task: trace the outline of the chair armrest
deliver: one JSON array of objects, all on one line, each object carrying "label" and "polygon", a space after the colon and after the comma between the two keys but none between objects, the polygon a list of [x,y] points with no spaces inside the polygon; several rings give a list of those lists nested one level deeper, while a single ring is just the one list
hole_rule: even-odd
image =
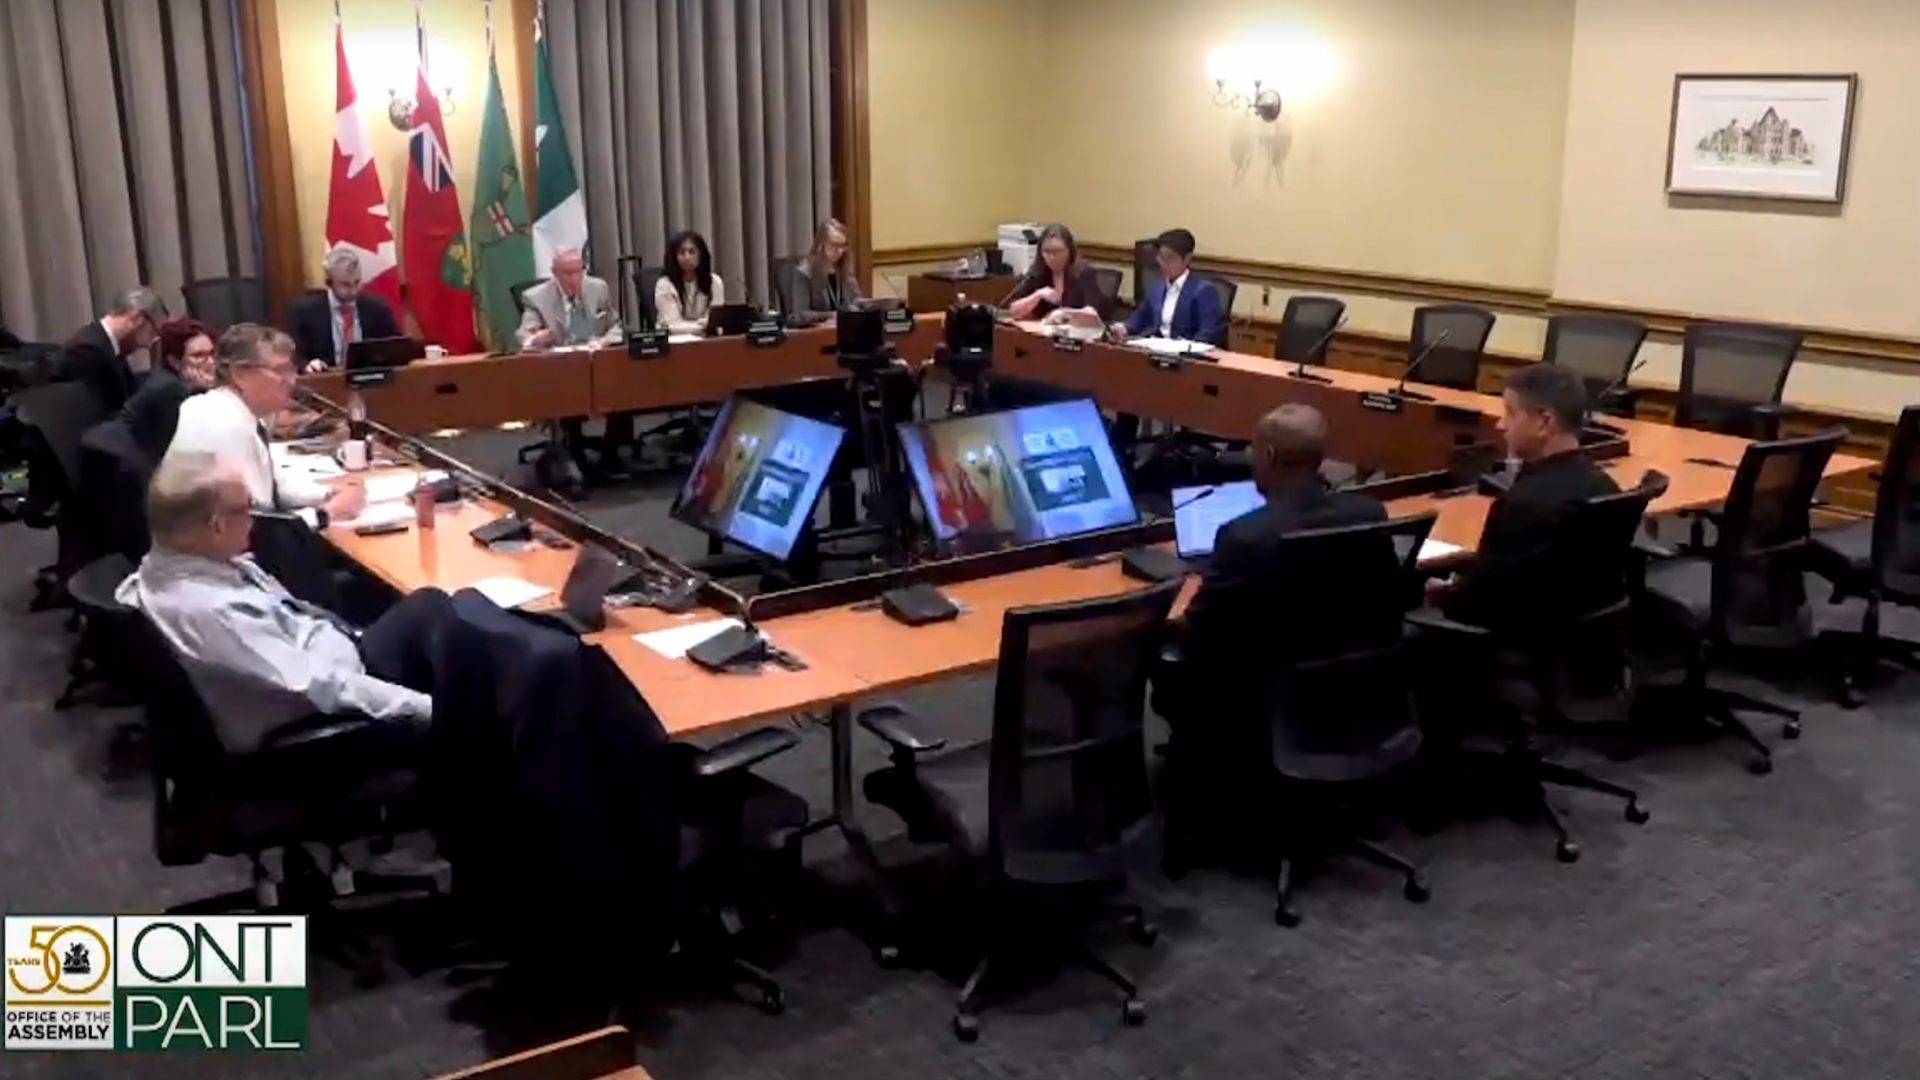
[{"label": "chair armrest", "polygon": [[383,722],[359,713],[315,714],[295,720],[272,729],[261,737],[259,752],[271,752],[324,745],[371,730]]},{"label": "chair armrest", "polygon": [[1477,639],[1490,639],[1493,633],[1487,628],[1451,619],[1435,609],[1419,609],[1405,615],[1405,622],[1418,629]]},{"label": "chair armrest", "polygon": [[925,753],[943,748],[947,744],[944,739],[922,737],[910,724],[913,714],[900,704],[886,703],[864,710],[857,717],[859,724],[879,737],[896,750],[912,754]]},{"label": "chair armrest", "polygon": [[704,749],[692,760],[692,771],[697,778],[708,779],[746,768],[791,749],[799,744],[800,736],[789,728],[763,727]]}]

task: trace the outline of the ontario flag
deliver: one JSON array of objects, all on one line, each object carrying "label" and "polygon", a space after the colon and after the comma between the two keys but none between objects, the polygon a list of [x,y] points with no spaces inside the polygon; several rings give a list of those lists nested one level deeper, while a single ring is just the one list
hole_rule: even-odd
[{"label": "ontario flag", "polygon": [[343,249],[353,252],[359,260],[364,292],[384,299],[397,315],[401,309],[400,275],[386,197],[374,160],[368,132],[357,105],[357,95],[346,53],[343,30],[336,25],[337,74],[333,156],[325,234],[328,250]]},{"label": "ontario flag", "polygon": [[425,28],[419,23],[418,38],[419,61],[415,104],[409,133],[410,161],[403,228],[403,258],[409,304],[425,339],[458,354],[478,351],[467,241],[440,107],[430,88]]}]

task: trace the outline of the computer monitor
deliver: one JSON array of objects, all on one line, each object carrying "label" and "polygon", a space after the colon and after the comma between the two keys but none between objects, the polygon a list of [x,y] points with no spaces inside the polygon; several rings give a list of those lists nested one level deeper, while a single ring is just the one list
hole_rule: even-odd
[{"label": "computer monitor", "polygon": [[1227,523],[1263,505],[1264,499],[1251,479],[1209,486],[1177,487],[1172,491],[1177,553],[1183,559],[1205,558],[1212,554],[1217,533]]},{"label": "computer monitor", "polygon": [[845,434],[841,428],[786,412],[734,394],[723,405],[671,511],[675,518],[754,551],[782,561],[788,559],[799,534],[811,521],[815,504]]},{"label": "computer monitor", "polygon": [[425,345],[417,339],[407,336],[382,337],[350,342],[347,347],[343,367],[349,371],[357,371],[404,366],[425,356]]},{"label": "computer monitor", "polygon": [[943,552],[966,553],[1054,539],[1138,523],[1138,512],[1096,405],[1091,399],[1082,398],[999,412],[975,413],[899,426],[900,442],[927,519]]}]

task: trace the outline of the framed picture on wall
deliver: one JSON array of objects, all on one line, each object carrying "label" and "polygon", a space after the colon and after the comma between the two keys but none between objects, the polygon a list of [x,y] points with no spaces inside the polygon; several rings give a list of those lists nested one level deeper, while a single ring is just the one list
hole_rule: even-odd
[{"label": "framed picture on wall", "polygon": [[1675,79],[1670,129],[1667,192],[1673,194],[1839,203],[1843,200],[1857,75],[1761,75],[1679,74]]}]

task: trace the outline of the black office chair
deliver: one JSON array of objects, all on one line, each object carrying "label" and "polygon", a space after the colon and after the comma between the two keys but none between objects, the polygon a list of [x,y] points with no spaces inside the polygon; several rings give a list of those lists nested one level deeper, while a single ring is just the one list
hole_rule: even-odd
[{"label": "black office chair", "polygon": [[1345,314],[1346,304],[1337,298],[1309,295],[1297,295],[1290,298],[1285,307],[1275,343],[1275,359],[1287,362],[1324,366],[1332,343],[1331,333]]},{"label": "black office chair", "polygon": [[88,562],[107,554],[118,554],[135,563],[145,554],[150,543],[145,514],[145,495],[158,458],[138,444],[126,421],[116,417],[91,427],[81,441],[78,491],[76,495],[81,513],[80,558]]},{"label": "black office chair", "polygon": [[116,589],[134,569],[134,563],[121,554],[111,552],[84,565],[67,580],[68,593],[74,603],[79,633],[68,666],[69,680],[53,703],[55,711],[63,711],[80,703],[83,690],[100,685],[107,695],[101,703],[111,705],[130,704],[138,700],[138,680],[120,647],[129,639],[125,621],[139,618],[138,612],[117,600]]},{"label": "black office chair", "polygon": [[1779,438],[1784,387],[1804,338],[1800,332],[1768,325],[1735,323],[1698,323],[1689,325],[1684,333],[1680,389],[1675,411],[1675,424],[1749,438],[1770,440]]},{"label": "black office chair", "polygon": [[1902,409],[1880,478],[1874,519],[1813,532],[1811,542],[1811,567],[1833,584],[1832,601],[1838,603],[1856,595],[1866,602],[1859,630],[1828,630],[1820,636],[1842,650],[1838,671],[1840,701],[1852,708],[1863,702],[1860,684],[1885,660],[1920,671],[1920,642],[1883,636],[1880,630],[1880,609],[1887,600],[1905,607],[1920,607],[1920,405]]},{"label": "black office chair", "polygon": [[1133,275],[1132,306],[1136,308],[1145,303],[1151,283],[1160,279],[1157,257],[1159,245],[1156,237],[1134,241],[1133,250]]},{"label": "black office chair", "polygon": [[770,262],[771,283],[777,307],[782,316],[795,311],[794,300],[789,294],[788,286],[790,277],[794,269],[806,261],[808,255],[789,255],[774,257]]},{"label": "black office chair", "polygon": [[[131,637],[123,646],[140,670],[152,740],[156,854],[163,865],[180,866],[202,863],[209,855],[247,857],[252,867],[253,887],[175,907],[177,913],[206,913],[300,908],[353,894],[388,892],[446,892],[450,881],[444,864],[428,863],[416,873],[369,872],[350,868],[340,849],[345,842],[372,838],[377,849],[388,848],[392,837],[417,825],[414,793],[421,759],[377,735],[378,721],[352,714],[307,716],[268,732],[256,750],[226,747],[195,686],[163,637],[142,617],[126,622]],[[310,843],[327,847],[330,866],[314,865],[304,847]],[[278,850],[285,856],[279,867],[271,856]],[[295,895],[282,895],[285,885],[294,886]]]},{"label": "black office chair", "polygon": [[1625,382],[1649,330],[1644,323],[1632,318],[1604,315],[1556,315],[1549,318],[1542,362],[1571,370],[1585,382],[1591,410],[1629,417],[1634,415],[1636,393]]},{"label": "black office chair", "polygon": [[1224,349],[1230,347],[1230,334],[1233,316],[1233,307],[1237,297],[1238,283],[1229,279],[1215,275],[1194,273],[1193,277],[1198,281],[1214,289],[1220,298],[1228,329],[1226,337],[1210,343]]},{"label": "black office chair", "polygon": [[1648,567],[1643,594],[1658,625],[1677,628],[1686,639],[1687,657],[1683,679],[1678,685],[1642,687],[1643,699],[1676,698],[1681,713],[1739,737],[1757,752],[1748,769],[1757,775],[1772,771],[1771,750],[1737,714],[1740,710],[1784,717],[1783,736],[1790,739],[1800,736],[1799,712],[1775,703],[1708,684],[1712,670],[1730,650],[1747,648],[1781,650],[1805,643],[1810,627],[1804,574],[1810,559],[1810,508],[1825,466],[1846,433],[1840,428],[1820,435],[1749,443],[1736,472],[1714,545],[1708,555],[1668,559]]},{"label": "black office chair", "polygon": [[1094,267],[1093,272],[1097,288],[1101,298],[1100,311],[1102,319],[1112,319],[1116,310],[1120,304],[1120,291],[1123,283],[1124,275],[1121,270],[1108,267]]},{"label": "black office chair", "polygon": [[[1277,851],[1274,920],[1290,928],[1301,921],[1293,900],[1300,864],[1340,853],[1401,873],[1405,898],[1418,904],[1430,896],[1416,866],[1365,837],[1365,815],[1379,790],[1414,760],[1424,740],[1413,704],[1410,658],[1402,619],[1421,590],[1416,558],[1437,517],[1429,513],[1396,520],[1293,532],[1282,537],[1273,562],[1280,572],[1274,594],[1298,599],[1298,610],[1313,617],[1279,620],[1257,654],[1268,662],[1247,672],[1260,691],[1246,701],[1261,703],[1247,716],[1220,718],[1247,726],[1243,760],[1267,762],[1266,796],[1249,802],[1266,808]],[[1193,725],[1181,724],[1170,752],[1168,778],[1170,822],[1177,795],[1210,782],[1180,745]],[[1168,848],[1167,863],[1177,874],[1186,859],[1177,847]],[[1184,829],[1170,824],[1165,834],[1169,845],[1186,841]],[[1243,744],[1237,737],[1224,751],[1231,754]]]},{"label": "black office chair", "polygon": [[1471,391],[1477,390],[1479,372],[1486,344],[1496,319],[1491,311],[1473,304],[1422,305],[1414,310],[1407,357],[1410,364],[1431,347],[1431,351],[1412,377],[1412,381]]},{"label": "black office chair", "polygon": [[[957,1001],[953,1024],[957,1037],[972,1042],[994,970],[1015,958],[1014,948],[1064,944],[1076,960],[1113,982],[1127,995],[1122,1018],[1130,1025],[1146,1017],[1135,983],[1090,950],[1082,938],[1090,894],[1124,884],[1127,853],[1150,825],[1152,807],[1142,730],[1146,677],[1179,585],[1177,581],[1110,598],[1009,610],[1004,616],[991,741],[941,752],[945,742],[916,736],[902,707],[889,705],[864,711],[859,721],[891,747],[892,764],[865,778],[867,798],[900,814],[913,838],[937,838],[969,857],[983,874],[986,947]],[[1150,943],[1156,932],[1137,907],[1123,908],[1138,942]]]},{"label": "black office chair", "polygon": [[82,564],[80,538],[84,530],[83,509],[72,493],[80,475],[80,448],[85,432],[106,418],[107,407],[93,395],[86,383],[59,382],[42,385],[16,395],[12,402],[19,417],[30,429],[34,499],[47,498],[59,542],[55,564],[38,569],[30,610],[41,611],[65,603],[65,580]]},{"label": "black office chair", "polygon": [[197,280],[182,287],[182,291],[189,315],[211,326],[218,332],[237,323],[246,322],[265,324],[271,322],[266,287],[260,279],[248,277]]},{"label": "black office chair", "polygon": [[520,281],[509,285],[509,292],[516,309],[521,310],[525,308],[524,297],[527,291],[549,279],[544,277]]},{"label": "black office chair", "polygon": [[[1580,853],[1563,820],[1546,797],[1545,784],[1603,793],[1624,800],[1626,820],[1639,825],[1649,819],[1634,790],[1544,758],[1535,745],[1535,734],[1542,731],[1622,728],[1627,724],[1634,693],[1628,654],[1631,595],[1642,563],[1635,539],[1647,506],[1668,489],[1668,477],[1650,471],[1633,490],[1593,498],[1580,505],[1541,557],[1545,566],[1578,568],[1578,577],[1557,572],[1552,589],[1542,590],[1525,624],[1495,628],[1466,624],[1423,609],[1408,621],[1454,647],[1444,654],[1450,658],[1471,657],[1468,670],[1487,673],[1494,703],[1504,718],[1493,730],[1505,743],[1494,759],[1498,775],[1521,784],[1528,809],[1556,833],[1556,857],[1573,863]],[[1450,680],[1462,674],[1450,664],[1445,666]]]}]

